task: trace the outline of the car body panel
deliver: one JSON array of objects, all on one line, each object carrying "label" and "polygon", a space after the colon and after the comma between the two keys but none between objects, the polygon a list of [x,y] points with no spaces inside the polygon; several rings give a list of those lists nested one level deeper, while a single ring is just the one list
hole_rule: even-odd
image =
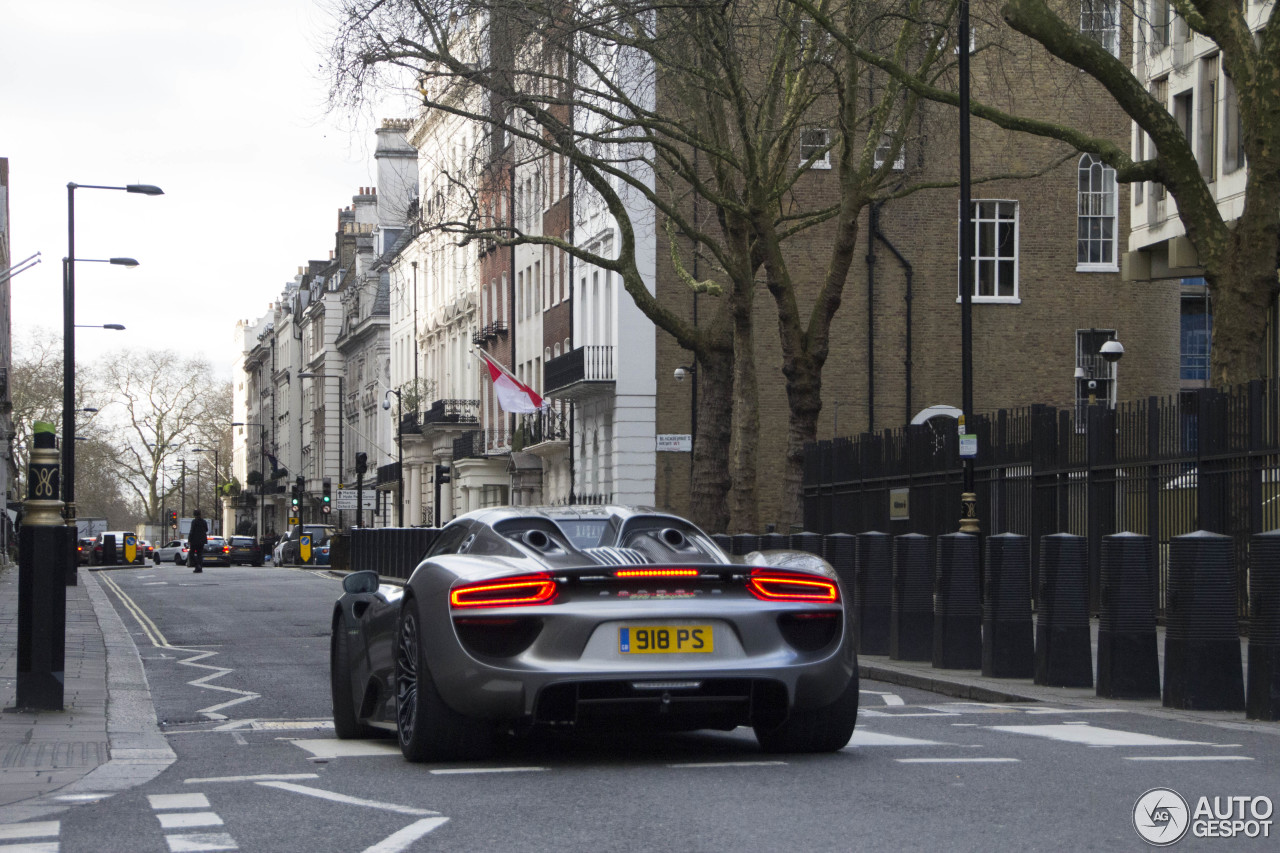
[{"label": "car body panel", "polygon": [[[684,519],[650,510],[597,506],[541,508],[516,507],[479,510],[455,520],[445,529],[403,587],[384,583],[372,592],[345,593],[335,606],[334,629],[347,631],[347,660],[338,661],[363,725],[396,728],[395,658],[398,623],[403,607],[416,607],[431,678],[445,704],[468,718],[516,724],[566,724],[566,720],[547,712],[557,692],[574,692],[577,710],[566,713],[570,723],[583,721],[591,686],[630,694],[672,682],[710,691],[719,684],[778,697],[769,713],[784,716],[795,709],[824,708],[837,700],[857,673],[856,641],[842,589],[837,602],[763,601],[746,589],[753,566],[734,563],[706,535]],[[555,578],[557,595],[550,604],[456,610],[450,603],[450,591],[471,582],[543,572]],[[713,651],[628,655],[620,649],[620,627],[711,628]],[[833,626],[828,637],[812,650],[798,647],[780,626],[809,618]],[[838,576],[823,560],[808,554],[791,554],[776,559],[801,576],[819,575],[840,590]],[[501,623],[534,634],[525,647],[490,654],[485,633]],[[695,568],[698,578],[619,580],[615,569]],[[687,718],[690,727],[729,727],[752,720],[696,715]],[[775,557],[756,553],[755,566],[772,566]],[[766,703],[751,698],[751,715]]]},{"label": "car body panel", "polygon": [[233,536],[227,538],[227,544],[230,549],[227,553],[228,562],[234,565],[244,565],[261,566],[263,562],[262,548],[252,536]]},{"label": "car body panel", "polygon": [[177,564],[185,564],[188,556],[188,541],[185,539],[167,540],[165,545],[155,550],[154,561],[158,564],[172,563]]}]

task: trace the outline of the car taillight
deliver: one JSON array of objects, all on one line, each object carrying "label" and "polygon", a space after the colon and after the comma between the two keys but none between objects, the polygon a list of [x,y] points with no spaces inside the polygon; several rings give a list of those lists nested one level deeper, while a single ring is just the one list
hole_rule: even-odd
[{"label": "car taillight", "polygon": [[222,550],[223,550],[223,553],[229,553],[231,549],[230,548],[229,546],[224,546]]},{"label": "car taillight", "polygon": [[839,601],[839,589],[835,581],[816,575],[789,572],[767,569],[755,569],[747,585],[748,590],[757,598],[764,601],[779,602],[801,602],[834,603]]},{"label": "car taillight", "polygon": [[554,600],[557,594],[556,584],[549,574],[539,573],[468,584],[451,590],[450,601],[453,608],[524,606],[547,604]]},{"label": "car taillight", "polygon": [[614,572],[614,576],[621,579],[638,578],[688,578],[700,576],[700,570],[693,568],[669,568],[667,569],[619,569]]}]

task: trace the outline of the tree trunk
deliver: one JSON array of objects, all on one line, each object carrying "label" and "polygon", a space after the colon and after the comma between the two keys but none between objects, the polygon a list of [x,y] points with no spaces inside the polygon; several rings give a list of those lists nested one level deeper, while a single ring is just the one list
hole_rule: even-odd
[{"label": "tree trunk", "polygon": [[755,362],[752,318],[753,302],[750,291],[752,284],[748,281],[745,296],[736,296],[734,307],[734,352],[742,356],[733,360],[733,399],[731,453],[730,532],[755,532],[759,530],[758,519],[757,469],[759,449],[759,401]]},{"label": "tree trunk", "polygon": [[1277,282],[1277,236],[1274,230],[1252,228],[1243,219],[1229,237],[1230,250],[1222,254],[1219,264],[1206,265],[1206,279],[1211,289],[1213,321],[1211,384],[1216,386],[1233,385],[1264,377],[1266,370],[1265,336]]},{"label": "tree trunk", "polygon": [[785,362],[783,368],[790,412],[782,487],[783,500],[780,505],[779,516],[780,531],[787,531],[803,523],[803,481],[805,444],[816,440],[818,417],[822,406],[821,395],[821,370],[810,357],[805,356]]},{"label": "tree trunk", "polygon": [[692,466],[691,501],[691,519],[709,532],[728,532],[730,519],[728,499],[731,485],[730,466],[730,445],[733,403],[733,354],[731,346],[710,346],[699,360],[694,380],[697,384],[698,398]]}]

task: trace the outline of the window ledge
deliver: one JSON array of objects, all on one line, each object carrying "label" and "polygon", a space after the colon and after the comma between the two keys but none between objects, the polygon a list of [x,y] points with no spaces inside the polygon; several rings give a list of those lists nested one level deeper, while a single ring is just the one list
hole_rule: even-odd
[{"label": "window ledge", "polygon": [[[1021,297],[1002,297],[980,296],[973,296],[971,300],[972,304],[1021,304]],[[962,298],[957,295],[956,304],[961,304]]]},{"label": "window ledge", "polygon": [[1105,264],[1089,263],[1087,264],[1077,264],[1076,272],[1081,273],[1099,273],[1118,272],[1119,268],[1118,264]]},{"label": "window ledge", "polygon": [[832,166],[830,162],[816,161],[807,168],[814,170],[831,170]]}]

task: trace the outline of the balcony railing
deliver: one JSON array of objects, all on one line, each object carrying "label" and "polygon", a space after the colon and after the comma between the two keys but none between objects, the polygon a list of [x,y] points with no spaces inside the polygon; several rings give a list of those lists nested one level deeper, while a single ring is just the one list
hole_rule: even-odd
[{"label": "balcony railing", "polygon": [[517,440],[522,449],[552,441],[563,441],[568,439],[567,419],[554,409],[549,408],[535,414],[520,416]]},{"label": "balcony railing", "polygon": [[425,411],[420,414],[420,421],[423,427],[434,424],[474,424],[479,422],[479,410],[480,404],[478,400],[453,400],[437,400]]},{"label": "balcony railing", "polygon": [[614,346],[585,346],[548,361],[544,369],[544,387],[547,395],[556,394],[562,397],[572,398],[585,397],[610,391],[616,379],[614,361]]},{"label": "balcony railing", "polygon": [[508,453],[511,449],[511,432],[507,429],[502,429],[477,430],[466,433],[454,439],[453,445],[454,449],[453,453],[454,459],[481,458]]}]

